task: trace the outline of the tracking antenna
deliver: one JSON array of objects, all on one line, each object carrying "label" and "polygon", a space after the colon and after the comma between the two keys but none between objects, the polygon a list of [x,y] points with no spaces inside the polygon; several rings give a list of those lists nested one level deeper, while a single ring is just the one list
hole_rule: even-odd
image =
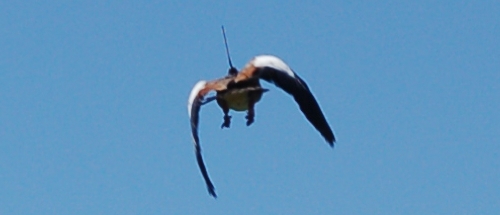
[{"label": "tracking antenna", "polygon": [[228,72],[229,75],[235,75],[239,72],[238,71],[233,65],[230,56],[227,40],[224,27],[222,24],[222,31],[224,39],[224,40],[226,51],[227,56],[230,68]]}]

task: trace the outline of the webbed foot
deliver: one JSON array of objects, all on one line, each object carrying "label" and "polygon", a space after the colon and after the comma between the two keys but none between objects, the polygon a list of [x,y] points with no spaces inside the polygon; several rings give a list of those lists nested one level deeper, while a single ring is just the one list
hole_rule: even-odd
[{"label": "webbed foot", "polygon": [[225,128],[223,127],[229,128],[230,126],[230,124],[231,116],[227,115],[224,116],[224,121],[221,126],[221,129]]},{"label": "webbed foot", "polygon": [[245,118],[247,119],[246,125],[249,126],[254,122],[254,115],[249,115],[251,114],[247,115]]}]

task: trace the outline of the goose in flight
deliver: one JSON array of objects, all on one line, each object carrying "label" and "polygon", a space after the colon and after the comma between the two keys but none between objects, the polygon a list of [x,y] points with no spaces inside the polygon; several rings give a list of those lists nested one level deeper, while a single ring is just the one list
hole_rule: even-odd
[{"label": "goose in flight", "polygon": [[[246,125],[249,126],[254,122],[255,111],[254,106],[268,90],[263,88],[260,84],[260,79],[274,84],[292,96],[307,119],[325,139],[328,144],[333,147],[335,141],[335,137],[316,100],[306,83],[280,59],[274,56],[268,55],[261,55],[253,58],[240,72],[231,65],[227,76],[222,78],[210,81],[199,81],[193,88],[190,94],[188,102],[188,113],[190,118],[192,135],[194,142],[197,161],[208,190],[209,194],[216,198],[215,189],[209,177],[203,161],[198,133],[199,113],[201,106],[215,100],[222,110],[224,114],[221,128],[230,128],[231,116],[229,116],[229,110],[240,111],[247,111],[246,120]],[[217,95],[206,98],[204,97],[213,90]]]}]

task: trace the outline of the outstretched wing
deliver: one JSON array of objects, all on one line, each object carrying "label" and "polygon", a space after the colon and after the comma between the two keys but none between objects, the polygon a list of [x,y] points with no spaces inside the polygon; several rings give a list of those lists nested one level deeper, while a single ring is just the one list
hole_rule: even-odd
[{"label": "outstretched wing", "polygon": [[243,70],[238,75],[235,80],[235,82],[244,81],[258,77],[272,83],[281,88],[286,92],[294,97],[294,99],[298,104],[303,113],[309,121],[321,134],[332,147],[335,140],[334,135],[321,110],[315,98],[304,81],[296,74],[280,59],[274,56],[266,55],[260,55],[251,60]]},{"label": "outstretched wing", "polygon": [[201,172],[206,184],[209,194],[213,196],[213,197],[217,197],[215,192],[215,188],[210,179],[203,160],[199,140],[198,132],[199,112],[203,101],[203,97],[210,91],[210,88],[207,88],[207,81],[199,81],[193,88],[190,94],[188,104],[188,113],[190,118],[191,128],[194,143],[197,162]]}]

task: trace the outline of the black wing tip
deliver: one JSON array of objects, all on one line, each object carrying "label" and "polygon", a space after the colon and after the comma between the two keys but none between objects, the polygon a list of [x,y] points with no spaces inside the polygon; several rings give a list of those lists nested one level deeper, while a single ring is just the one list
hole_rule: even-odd
[{"label": "black wing tip", "polygon": [[215,192],[215,188],[212,182],[211,181],[205,166],[201,153],[201,149],[199,146],[199,144],[197,144],[195,148],[196,150],[196,154],[197,162],[201,172],[206,184],[208,192],[212,197],[217,198],[217,194]]},{"label": "black wing tip", "polygon": [[325,138],[327,142],[330,146],[330,147],[334,148],[334,144],[336,141],[335,137],[332,135],[331,137],[327,137]]},{"label": "black wing tip", "polygon": [[217,198],[217,194],[215,193],[215,189],[212,185],[212,187],[208,187],[208,191],[211,196],[216,199]]},{"label": "black wing tip", "polygon": [[334,145],[335,141],[331,141],[327,140],[327,141],[331,148],[334,148]]}]

